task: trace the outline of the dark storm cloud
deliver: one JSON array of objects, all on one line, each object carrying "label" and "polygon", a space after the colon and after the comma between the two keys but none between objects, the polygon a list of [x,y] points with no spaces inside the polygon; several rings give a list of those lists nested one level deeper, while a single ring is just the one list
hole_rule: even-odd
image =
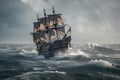
[{"label": "dark storm cloud", "polygon": [[[25,16],[26,14],[26,9],[23,9],[27,7],[28,10],[30,8],[19,1],[21,0],[1,0],[0,3],[0,11],[1,9],[0,14],[0,23],[3,24],[9,25],[9,27],[19,27],[22,25],[20,24],[25,24],[24,20],[21,19],[23,18],[21,18],[25,12]],[[2,25],[1,27],[3,27]]]},{"label": "dark storm cloud", "polygon": [[29,36],[29,32],[26,31],[30,30],[30,26],[32,26],[28,24],[31,23],[32,25],[32,18],[30,17],[34,16],[32,14],[34,13],[29,13],[33,11],[31,6],[28,5],[24,3],[19,0],[0,0],[0,42],[16,41],[16,42],[18,41],[25,42],[24,35],[26,35],[26,32]]},{"label": "dark storm cloud", "polygon": [[63,13],[63,17],[65,22],[72,26],[72,39],[73,43],[76,42],[84,43],[89,42],[108,43],[120,43],[120,19],[120,0],[1,0],[0,3],[0,41],[5,41],[7,39],[11,39],[12,41],[17,40],[29,42],[32,40],[32,37],[28,36],[30,31],[32,31],[32,26],[33,26],[32,22],[35,21],[36,13],[39,13],[39,16],[43,16],[43,9],[46,8],[47,13],[50,13],[51,11],[51,7],[54,5],[57,13]]}]

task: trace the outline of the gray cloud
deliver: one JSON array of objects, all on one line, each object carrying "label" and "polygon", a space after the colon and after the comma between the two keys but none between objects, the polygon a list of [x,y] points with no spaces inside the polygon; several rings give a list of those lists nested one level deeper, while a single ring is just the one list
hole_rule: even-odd
[{"label": "gray cloud", "polygon": [[7,39],[14,41],[14,40],[26,42],[32,42],[32,37],[28,36],[30,31],[32,31],[32,22],[35,21],[36,15],[36,13],[39,13],[39,16],[43,16],[43,9],[46,8],[48,13],[52,12],[51,11],[51,7],[54,5],[57,13],[63,13],[63,17],[65,22],[69,24],[72,28],[72,39],[73,43],[77,42],[78,43],[94,42],[101,43],[120,43],[120,26],[119,28],[120,22],[119,24],[120,18],[120,0],[12,0],[4,1],[6,0],[1,0],[0,3],[0,38],[1,36],[0,41],[8,41]]},{"label": "gray cloud", "polygon": [[[70,17],[70,19],[68,19],[69,23],[72,25],[73,35],[73,40],[75,41],[77,40],[79,42],[91,42],[108,43],[116,43],[116,42],[120,43],[120,34],[119,36],[120,29],[119,25],[120,25],[119,21],[120,19],[120,9],[119,11],[120,5],[119,6],[120,1],[118,0],[74,0],[74,1],[72,0],[68,2],[64,2],[64,0],[62,0],[58,2],[59,6],[58,7],[63,4],[64,5],[66,10],[62,9],[63,10],[64,10],[65,15]],[[78,36],[78,38],[75,37]]]},{"label": "gray cloud", "polygon": [[[32,29],[31,30],[32,26],[32,21],[35,19],[31,19],[35,17],[33,17],[34,12],[32,8],[29,4],[26,4],[24,3],[19,0],[1,0],[0,3],[0,42],[8,42],[6,43],[14,42],[12,43],[17,42],[24,42],[28,41],[30,42],[30,40],[29,40],[30,38],[29,34]],[[29,39],[26,38],[26,36],[28,37]]]}]

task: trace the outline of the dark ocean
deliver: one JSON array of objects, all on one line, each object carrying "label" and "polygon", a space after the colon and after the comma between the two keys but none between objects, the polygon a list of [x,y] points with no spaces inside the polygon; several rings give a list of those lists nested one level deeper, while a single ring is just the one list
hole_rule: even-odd
[{"label": "dark ocean", "polygon": [[21,45],[17,44],[0,44],[0,80],[120,80],[120,45],[115,45],[117,44],[111,45],[102,45],[94,44],[76,45],[72,45],[73,49],[73,51],[69,54],[67,54],[59,52],[59,54],[54,57],[47,59],[46,59],[42,56],[38,56],[35,47],[35,45],[25,44],[23,45],[22,43]]}]

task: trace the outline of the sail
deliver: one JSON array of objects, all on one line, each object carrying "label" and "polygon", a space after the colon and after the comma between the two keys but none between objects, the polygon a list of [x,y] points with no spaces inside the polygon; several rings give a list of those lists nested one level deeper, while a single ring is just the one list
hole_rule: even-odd
[{"label": "sail", "polygon": [[39,31],[35,33],[31,33],[33,34],[33,40],[34,42],[38,42],[39,39],[44,38],[45,39],[46,38],[45,33],[46,35],[45,31],[40,31],[39,29]]},{"label": "sail", "polygon": [[43,30],[47,28],[46,27],[50,24],[48,20],[48,17],[44,18],[38,18],[39,24],[40,22],[39,30]]},{"label": "sail", "polygon": [[48,15],[49,25],[50,27],[54,26],[55,22],[59,23],[57,24],[60,25],[64,24],[62,18],[61,19],[61,14],[54,14],[56,15],[51,14],[53,15]]},{"label": "sail", "polygon": [[58,25],[57,30],[62,36],[64,36],[66,31],[65,30],[65,26],[59,26]]},{"label": "sail", "polygon": [[41,23],[37,22],[32,23],[34,24],[34,30],[33,28],[34,31],[32,32],[37,32],[39,29],[40,24]]},{"label": "sail", "polygon": [[49,28],[48,30],[49,40],[52,41],[56,39],[56,32],[54,28]]},{"label": "sail", "polygon": [[55,30],[54,29],[50,29],[49,27],[48,32],[50,36],[55,36]]},{"label": "sail", "polygon": [[44,30],[45,29],[45,25],[44,24],[40,24],[39,30]]},{"label": "sail", "polygon": [[63,25],[64,23],[60,15],[58,16],[57,17],[58,25]]},{"label": "sail", "polygon": [[65,33],[65,27],[58,27],[57,30],[61,32]]},{"label": "sail", "polygon": [[64,24],[62,18],[61,19],[61,14],[54,14],[56,15],[51,14],[53,15],[48,15],[48,17],[44,18],[38,18],[38,23],[34,25],[40,28],[38,29],[41,30],[42,30],[46,28],[47,25],[49,28],[53,28],[56,21],[58,24],[59,25],[63,25]]},{"label": "sail", "polygon": [[37,32],[38,30],[38,28],[34,28],[34,31],[32,32]]},{"label": "sail", "polygon": [[42,23],[40,24],[45,24],[45,18],[38,18],[38,22]]},{"label": "sail", "polygon": [[38,37],[46,38],[45,37],[45,33],[46,35],[45,31],[38,30],[40,31],[37,33]]},{"label": "sail", "polygon": [[40,26],[40,22],[34,22],[34,27],[39,27]]},{"label": "sail", "polygon": [[50,28],[53,28],[54,26],[54,21],[50,20],[49,23]]},{"label": "sail", "polygon": [[34,24],[33,33],[33,41],[37,43],[43,41],[47,42],[52,41],[52,42],[56,40],[61,39],[62,38],[63,40],[65,36],[66,38],[67,33],[71,30],[69,29],[67,29],[65,25],[61,16],[61,14],[55,14],[55,12],[52,12],[54,13],[46,16],[46,13],[44,9],[44,17],[40,18],[37,16],[37,22],[32,23]]}]

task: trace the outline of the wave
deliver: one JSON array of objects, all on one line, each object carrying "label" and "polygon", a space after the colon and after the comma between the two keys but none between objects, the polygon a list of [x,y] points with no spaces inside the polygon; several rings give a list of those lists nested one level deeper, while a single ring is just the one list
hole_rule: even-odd
[{"label": "wave", "polygon": [[55,70],[56,71],[31,71],[21,74],[11,77],[10,77],[5,80],[34,80],[32,79],[39,80],[66,80],[67,77],[68,79],[69,80],[69,77],[65,74],[67,73],[63,71],[59,71]]},{"label": "wave", "polygon": [[82,45],[80,48],[83,50],[88,50],[93,49],[97,46],[101,46],[97,43],[89,43]]},{"label": "wave", "polygon": [[13,60],[0,60],[1,65],[0,66],[0,71],[10,70],[14,70],[20,68],[24,67],[23,66],[21,63],[21,61]]},{"label": "wave", "polygon": [[68,57],[76,56],[80,56],[88,58],[90,58],[90,56],[86,53],[80,50],[74,51],[73,50],[69,53],[63,53],[59,52],[56,56],[55,54],[55,58],[59,58]]},{"label": "wave", "polygon": [[32,50],[22,49],[21,51],[24,53],[33,53],[37,54],[37,51],[33,49]]},{"label": "wave", "polygon": [[[112,47],[107,47],[103,45],[98,44],[94,43],[96,44],[90,43],[89,44],[83,45],[80,49],[85,53],[89,54],[90,57],[94,59],[97,58],[120,58],[119,54],[120,52],[119,50],[112,49]],[[119,56],[116,56],[117,55]]]},{"label": "wave", "polygon": [[[0,78],[7,80],[34,80],[32,79],[39,80],[37,79],[44,80],[70,80],[68,79],[75,80],[94,80],[92,79],[99,80],[104,80],[109,78],[110,79],[116,80],[120,79],[120,78],[116,76],[120,74],[120,64],[119,66],[120,58],[120,51],[112,49],[111,47],[106,47],[99,44],[94,43],[90,44],[90,43],[85,46],[85,45],[81,47],[80,45],[75,45],[75,47],[73,47],[73,51],[68,54],[66,53],[60,53],[49,59],[45,59],[44,56],[38,55],[36,50],[35,47],[27,45],[29,46],[23,46],[25,45],[20,46],[16,45],[17,46],[0,47],[0,64],[1,62],[0,69]],[[114,77],[113,79],[110,75],[109,77],[110,74],[114,76],[115,74],[115,79]]]},{"label": "wave", "polygon": [[87,43],[87,45],[89,48],[93,48],[97,46],[101,46],[97,43]]},{"label": "wave", "polygon": [[90,57],[88,54],[80,50],[76,51],[78,52],[74,52],[74,51],[69,54],[70,55],[74,55],[72,56],[76,55],[80,55],[85,57],[88,58]]},{"label": "wave", "polygon": [[108,55],[100,54],[97,55],[100,57],[110,57]]},{"label": "wave", "polygon": [[88,62],[88,64],[97,65],[97,66],[108,67],[113,67],[112,63],[109,62],[105,60],[90,60],[92,61]]},{"label": "wave", "polygon": [[109,47],[107,47],[103,45],[101,45],[97,43],[88,43],[82,46],[82,50],[88,50],[88,51],[92,50],[96,50],[105,51],[110,51],[108,50],[112,51],[115,50]]},{"label": "wave", "polygon": [[21,52],[20,50],[19,55],[22,55],[28,57],[33,57],[38,55],[36,50],[34,49],[21,49]]},{"label": "wave", "polygon": [[88,62],[84,62],[78,63],[80,64],[76,66],[72,66],[66,67],[68,66],[57,69],[61,71],[66,71],[68,73],[81,73],[79,72],[83,73],[84,72],[88,73],[92,72],[90,73],[99,72],[105,73],[109,71],[110,72],[114,72],[115,74],[117,70],[117,74],[119,72],[118,69],[115,68],[112,63],[109,62],[105,60],[92,60]]}]

